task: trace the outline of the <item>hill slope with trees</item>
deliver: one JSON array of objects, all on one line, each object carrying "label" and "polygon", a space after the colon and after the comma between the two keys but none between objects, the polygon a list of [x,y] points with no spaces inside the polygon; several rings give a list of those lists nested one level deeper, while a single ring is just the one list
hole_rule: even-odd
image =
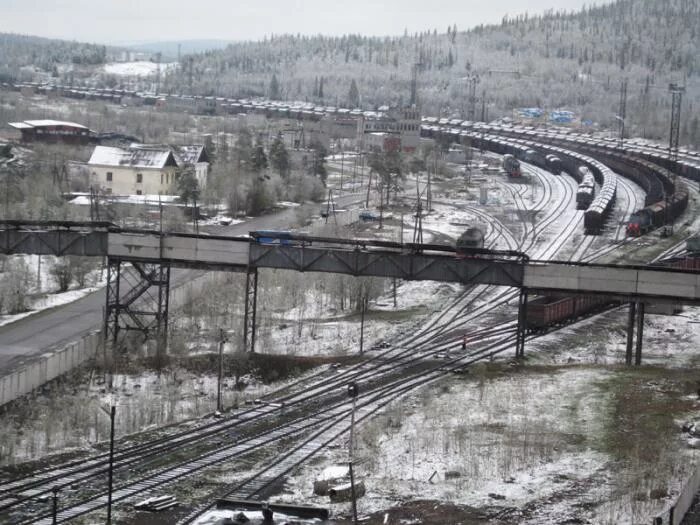
[{"label": "hill slope with trees", "polygon": [[80,66],[92,66],[104,64],[107,59],[108,47],[101,45],[7,33],[0,33],[0,82],[10,82],[18,80],[31,80],[31,71],[27,71],[23,79],[22,68],[30,68],[52,74],[55,78],[60,76],[59,67],[70,64]]},{"label": "hill slope with trees", "polygon": [[[408,101],[412,72],[417,63],[418,93],[425,115],[466,116],[468,109],[467,76],[478,75],[476,116],[481,114],[481,98],[490,117],[509,115],[513,108],[531,106],[574,109],[585,119],[613,126],[622,78],[628,78],[628,127],[632,133],[659,138],[666,134],[670,99],[667,89],[670,81],[687,85],[684,101],[685,115],[694,114],[700,100],[700,4],[692,0],[619,0],[611,4],[585,8],[578,12],[550,11],[538,16],[524,14],[504,17],[500,25],[475,27],[461,32],[459,26],[469,25],[469,20],[456,20],[444,33],[433,30],[417,34],[383,38],[348,35],[337,37],[286,35],[269,37],[262,41],[233,44],[224,49],[183,57],[180,66],[165,81],[168,91],[243,97],[276,95],[283,99],[312,101],[331,105],[371,107]],[[697,116],[684,119],[682,133],[684,142],[700,144]]]}]

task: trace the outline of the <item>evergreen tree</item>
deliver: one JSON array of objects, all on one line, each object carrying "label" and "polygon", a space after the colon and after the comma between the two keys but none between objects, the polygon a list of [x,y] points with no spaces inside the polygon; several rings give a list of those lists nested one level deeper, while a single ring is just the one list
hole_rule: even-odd
[{"label": "evergreen tree", "polygon": [[313,142],[310,146],[314,153],[313,156],[313,160],[311,165],[312,175],[318,176],[325,186],[327,178],[327,170],[325,165],[327,152],[326,148],[319,142]]},{"label": "evergreen tree", "polygon": [[355,79],[352,79],[349,91],[348,98],[348,103],[350,108],[355,108],[359,107],[360,103],[359,96],[359,91]]},{"label": "evergreen tree", "polygon": [[320,100],[324,100],[324,79],[322,75],[320,78],[318,90],[318,94],[317,95]]},{"label": "evergreen tree", "polygon": [[277,170],[282,178],[288,180],[290,164],[289,154],[285,146],[280,132],[270,147],[269,156],[271,165]]},{"label": "evergreen tree", "polygon": [[259,173],[268,167],[268,163],[267,156],[266,156],[261,138],[258,137],[250,160],[251,168],[255,173]]},{"label": "evergreen tree", "polygon": [[[199,184],[192,169],[187,169],[178,176],[177,181],[177,189],[180,198],[188,209],[190,202],[195,206],[199,198],[200,192]],[[197,213],[196,208],[191,211],[191,217],[194,224]]]},{"label": "evergreen tree", "polygon": [[275,74],[274,73],[270,82],[269,91],[269,97],[274,100],[278,100],[281,98],[279,82]]},{"label": "evergreen tree", "polygon": [[242,128],[239,132],[234,150],[236,156],[239,163],[241,162],[250,163],[253,148],[251,132],[246,128]]}]

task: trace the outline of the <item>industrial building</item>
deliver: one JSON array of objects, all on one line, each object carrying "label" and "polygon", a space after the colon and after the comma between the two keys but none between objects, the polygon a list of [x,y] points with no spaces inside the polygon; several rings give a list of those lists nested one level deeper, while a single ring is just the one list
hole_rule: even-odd
[{"label": "industrial building", "polygon": [[9,126],[17,130],[21,133],[21,140],[28,143],[33,142],[60,143],[79,145],[85,145],[90,143],[96,141],[95,133],[85,126],[72,122],[49,120],[27,120],[29,121],[7,123]]}]

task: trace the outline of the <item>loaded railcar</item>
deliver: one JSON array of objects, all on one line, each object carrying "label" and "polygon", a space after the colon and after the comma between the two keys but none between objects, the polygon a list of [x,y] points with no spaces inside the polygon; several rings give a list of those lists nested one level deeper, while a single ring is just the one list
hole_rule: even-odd
[{"label": "loaded railcar", "polygon": [[550,172],[556,175],[560,174],[560,173],[565,170],[561,160],[557,155],[549,154],[545,157],[547,168]]},{"label": "loaded railcar", "polygon": [[535,149],[526,149],[524,155],[523,159],[524,161],[535,165],[546,170],[548,166],[546,162],[545,155],[541,152]]},{"label": "loaded railcar", "polygon": [[561,297],[541,296],[528,301],[526,313],[527,325],[528,329],[533,330],[540,330],[550,326],[558,324],[564,320],[572,318],[574,314],[575,301],[575,297]]},{"label": "loaded railcar", "polygon": [[587,296],[540,296],[528,301],[526,311],[526,328],[530,331],[540,331],[552,326],[567,324],[579,317],[593,313],[616,303],[608,297],[589,295]]}]

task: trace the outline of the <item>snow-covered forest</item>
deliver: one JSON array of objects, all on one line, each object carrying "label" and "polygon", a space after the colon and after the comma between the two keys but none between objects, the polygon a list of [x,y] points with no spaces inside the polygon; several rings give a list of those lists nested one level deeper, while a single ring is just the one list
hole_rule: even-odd
[{"label": "snow-covered forest", "polygon": [[[331,105],[370,108],[408,101],[413,70],[417,70],[418,95],[424,114],[468,118],[470,77],[477,76],[475,115],[490,118],[509,116],[514,108],[536,106],[546,109],[565,108],[578,112],[582,120],[616,128],[621,80],[628,79],[627,133],[657,139],[666,138],[670,98],[667,85],[672,81],[685,85],[684,108],[692,115],[700,104],[700,3],[690,0],[618,0],[610,4],[588,7],[578,12],[549,11],[540,15],[514,13],[505,15],[500,25],[470,27],[470,20],[456,20],[447,28],[429,29],[421,33],[385,37],[272,35],[259,42],[239,42],[222,49],[182,56],[179,66],[168,70],[161,86],[162,92],[311,101]],[[0,33],[0,81],[25,80],[34,72],[66,83],[116,86],[120,83],[99,69],[112,49],[102,46]],[[696,116],[682,120],[681,143],[700,147],[700,123]],[[34,66],[31,72],[20,66]]]},{"label": "snow-covered forest", "polygon": [[[628,78],[627,128],[631,134],[660,138],[666,135],[670,97],[667,90],[670,81],[687,85],[684,104],[690,113],[700,104],[700,45],[700,3],[688,0],[619,0],[611,4],[591,7],[576,13],[553,11],[535,17],[526,13],[505,16],[499,26],[478,26],[465,31],[470,20],[455,20],[453,26],[403,36],[380,38],[346,35],[341,37],[274,35],[262,41],[233,44],[222,50],[186,56],[164,83],[167,91],[230,96],[268,96],[272,98],[309,100],[330,105],[355,106],[351,83],[357,83],[360,105],[364,108],[408,101],[413,64],[418,64],[418,93],[425,115],[466,116],[469,96],[466,77],[478,74],[476,114],[480,116],[483,96],[488,117],[506,116],[516,107],[568,108],[580,112],[582,119],[613,126],[619,102],[621,79]],[[682,122],[682,143],[700,145],[700,126],[697,117]]]},{"label": "snow-covered forest", "polygon": [[108,50],[106,46],[101,45],[23,35],[0,33],[0,82],[16,81],[21,67],[33,67],[52,74],[55,77],[59,77],[60,71],[67,69],[59,67],[66,64],[81,65],[103,65],[107,58]]}]

